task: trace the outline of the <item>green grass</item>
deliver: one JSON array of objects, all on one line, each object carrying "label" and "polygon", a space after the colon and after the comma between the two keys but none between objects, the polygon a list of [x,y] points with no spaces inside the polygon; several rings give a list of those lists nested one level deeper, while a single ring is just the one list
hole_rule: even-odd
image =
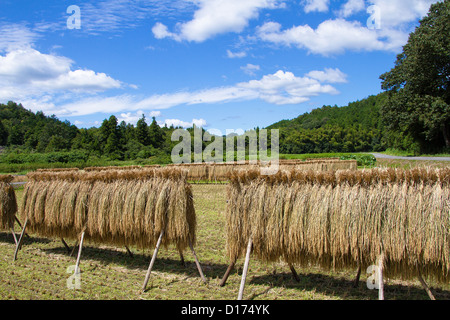
[{"label": "green grass", "polygon": [[[191,251],[184,252],[186,266],[181,266],[178,252],[173,247],[161,248],[149,281],[148,290],[142,294],[141,289],[153,249],[149,248],[144,251],[131,247],[134,257],[128,256],[125,249],[90,243],[86,243],[83,249],[81,259],[81,290],[71,290],[66,287],[67,279],[72,275],[66,272],[68,267],[75,264],[76,256],[70,257],[59,239],[45,239],[33,235],[25,240],[17,261],[12,262],[15,246],[11,233],[0,231],[0,299],[47,299],[52,300],[71,299],[96,300],[130,299],[198,300],[233,300],[237,298],[243,265],[243,261],[239,260],[235,270],[231,274],[226,285],[220,288],[219,283],[228,265],[228,261],[225,254],[225,231],[226,185],[194,184],[193,190],[198,223],[196,252],[209,284],[204,284],[199,277]],[[317,268],[297,269],[301,282],[296,282],[291,275],[288,267],[283,263],[267,264],[251,259],[244,295],[244,299],[259,300],[368,300],[377,300],[377,291],[367,289],[365,282],[367,278],[363,270],[358,288],[353,288],[351,284],[357,270],[334,272],[325,272]],[[429,299],[418,281],[407,282],[392,280],[387,280],[385,287],[385,299]],[[450,287],[429,283],[437,299],[450,299]],[[22,196],[23,189],[17,189],[19,202]],[[75,241],[67,240],[68,245],[74,246]],[[20,231],[17,225],[16,232]]]}]

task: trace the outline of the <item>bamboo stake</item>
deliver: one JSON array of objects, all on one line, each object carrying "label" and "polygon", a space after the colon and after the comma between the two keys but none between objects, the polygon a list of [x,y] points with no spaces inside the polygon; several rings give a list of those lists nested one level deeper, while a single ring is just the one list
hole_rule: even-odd
[{"label": "bamboo stake", "polygon": [[432,300],[436,300],[434,296],[426,283],[423,278],[421,274],[420,270],[418,270],[418,278],[423,287],[427,293],[430,299]]},{"label": "bamboo stake", "polygon": [[297,282],[300,282],[300,279],[293,265],[291,264],[289,264],[289,266],[294,278]]},{"label": "bamboo stake", "polygon": [[248,244],[246,256],[244,266],[244,268],[241,281],[240,288],[238,296],[238,300],[242,300],[245,283],[249,265],[250,256],[252,249],[252,238],[250,237]]},{"label": "bamboo stake", "polygon": [[361,265],[358,266],[357,274],[353,282],[353,287],[356,288],[358,287],[360,279],[361,271]]},{"label": "bamboo stake", "polygon": [[76,242],[71,252],[70,251],[70,256],[73,256],[74,253],[76,248],[77,248],[78,244],[78,242]]},{"label": "bamboo stake", "polygon": [[129,255],[131,255],[129,256],[133,258],[135,256],[133,254],[127,246],[125,246],[126,250],[128,254]]},{"label": "bamboo stake", "polygon": [[14,262],[17,258],[17,255],[19,250],[20,250],[23,239],[23,234],[24,236],[26,228],[28,221],[28,219],[27,219],[24,224],[21,235],[18,242],[16,246],[16,248],[14,256]]},{"label": "bamboo stake", "polygon": [[187,267],[186,266],[183,254],[180,250],[179,252],[180,256],[181,264],[183,267]]},{"label": "bamboo stake", "polygon": [[142,291],[145,291],[149,280],[150,274],[154,264],[159,248],[161,244],[164,233],[164,230],[162,230],[156,245],[156,247],[153,253],[153,255],[148,269],[144,282],[142,289]]},{"label": "bamboo stake", "polygon": [[69,254],[70,252],[70,248],[67,244],[63,238],[61,238],[61,240],[66,249]]},{"label": "bamboo stake", "polygon": [[79,269],[80,258],[81,256],[82,248],[85,232],[83,232],[81,236],[81,237],[78,253],[75,269],[75,270],[74,274],[78,274],[79,273],[78,269]]},{"label": "bamboo stake", "polygon": [[[18,216],[15,216],[15,220],[18,224],[21,229],[22,229],[22,225],[17,217]],[[26,232],[25,235],[27,238],[31,238],[30,237]]]},{"label": "bamboo stake", "polygon": [[202,279],[205,284],[207,282],[205,277],[204,276],[203,272],[197,257],[191,241],[189,238],[189,245],[194,257],[197,268]]},{"label": "bamboo stake", "polygon": [[22,230],[22,226],[18,218],[16,217],[18,216],[15,216],[15,220],[19,225]]},{"label": "bamboo stake", "polygon": [[226,271],[219,285],[222,287],[224,286],[231,272],[234,268],[236,261],[232,261],[234,262],[231,262]]},{"label": "bamboo stake", "polygon": [[16,235],[13,228],[12,227],[10,231],[12,232],[12,234],[16,245],[17,247],[18,242],[16,236]]},{"label": "bamboo stake", "polygon": [[378,273],[378,281],[379,289],[378,287],[379,293],[378,291],[379,299],[380,300],[384,300],[384,292],[383,273],[383,269],[384,257],[383,253],[382,253],[379,258]]}]

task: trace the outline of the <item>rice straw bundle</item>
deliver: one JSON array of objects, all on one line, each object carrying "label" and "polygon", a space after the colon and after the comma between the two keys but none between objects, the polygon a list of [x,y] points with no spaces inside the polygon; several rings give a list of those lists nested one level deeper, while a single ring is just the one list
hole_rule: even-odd
[{"label": "rice straw bundle", "polygon": [[191,189],[186,180],[186,172],[175,169],[164,169],[158,170],[140,169],[138,170],[106,170],[87,172],[48,172],[32,173],[28,175],[29,181],[25,188],[21,213],[23,219],[27,218],[31,230],[44,236],[57,237],[77,238],[80,233],[85,231],[85,238],[95,242],[119,245],[135,245],[141,248],[155,245],[161,231],[165,230],[163,245],[175,244],[181,251],[189,245],[189,239],[194,245],[195,237],[196,221]]},{"label": "rice straw bundle", "polygon": [[84,168],[84,171],[89,172],[96,171],[100,171],[119,170],[138,170],[143,168],[140,166],[135,165],[131,165],[129,166],[125,166],[121,167],[115,166],[97,167],[88,167]]},{"label": "rice straw bundle", "polygon": [[450,214],[449,210],[450,194],[450,169],[422,169],[409,170],[393,169],[379,169],[355,171],[349,170],[330,172],[302,171],[284,171],[272,176],[263,176],[257,171],[235,172],[231,175],[228,190],[227,221],[227,254],[232,261],[245,254],[246,245],[251,235],[253,242],[253,252],[261,261],[270,262],[282,260],[290,264],[305,266],[315,264],[327,269],[339,269],[365,267],[375,263],[381,252],[385,257],[386,276],[408,279],[417,276],[419,271],[425,276],[434,278],[439,281],[448,282],[450,274]]},{"label": "rice straw bundle", "polygon": [[10,184],[14,177],[10,175],[0,175],[0,229],[4,230],[13,228],[15,220],[17,209],[17,205],[15,193],[14,188]]},{"label": "rice straw bundle", "polygon": [[76,168],[43,168],[41,169],[37,169],[36,172],[64,172],[77,171],[80,169]]},{"label": "rice straw bundle", "polygon": [[[171,167],[180,168],[188,170],[188,175],[187,179],[193,181],[207,180],[213,182],[229,181],[229,177],[234,171],[245,170],[256,170],[271,165],[259,160],[258,160],[256,161],[233,162],[215,163],[203,163],[181,164],[172,164],[168,166]],[[297,159],[290,160],[280,159],[279,162],[279,169],[283,171],[300,170],[326,171],[347,170],[357,170],[357,160],[340,160],[337,158],[331,158],[329,159],[314,159],[305,161]]]}]

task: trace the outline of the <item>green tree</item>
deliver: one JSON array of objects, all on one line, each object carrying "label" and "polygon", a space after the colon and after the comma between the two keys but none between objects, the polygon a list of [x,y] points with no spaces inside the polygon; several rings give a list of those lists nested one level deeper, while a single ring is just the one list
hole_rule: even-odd
[{"label": "green tree", "polygon": [[118,120],[113,114],[108,120],[104,120],[100,129],[101,141],[103,148],[103,152],[112,159],[123,159],[123,151],[122,138],[120,134],[121,133],[118,126]]},{"label": "green tree", "polygon": [[[394,68],[380,77],[382,81],[382,89],[388,91],[388,99],[381,113],[388,130],[396,134],[390,136],[398,141],[411,140],[420,147],[420,151],[440,151],[445,147],[450,149],[450,36],[450,0],[445,1],[431,5],[428,15],[421,20],[419,25],[414,32],[410,34],[408,42],[403,48],[403,52],[398,55]],[[399,139],[394,136],[399,133],[403,138]]]},{"label": "green tree", "polygon": [[53,135],[50,139],[45,151],[48,152],[60,151],[65,149],[66,142],[62,137],[57,135]]},{"label": "green tree", "polygon": [[7,144],[10,145],[21,145],[24,143],[23,138],[23,132],[19,126],[20,125],[16,125],[11,127],[7,140]]},{"label": "green tree", "polygon": [[137,141],[147,147],[150,143],[149,133],[149,129],[148,124],[147,124],[145,119],[145,115],[143,113],[142,118],[141,117],[138,121],[136,127],[136,135]]},{"label": "green tree", "polygon": [[161,148],[164,141],[164,132],[161,127],[157,124],[155,117],[152,117],[152,122],[149,127],[149,140],[151,145],[155,148]]},{"label": "green tree", "polygon": [[1,146],[5,146],[7,144],[8,138],[8,132],[3,124],[3,123],[0,119],[0,144]]}]

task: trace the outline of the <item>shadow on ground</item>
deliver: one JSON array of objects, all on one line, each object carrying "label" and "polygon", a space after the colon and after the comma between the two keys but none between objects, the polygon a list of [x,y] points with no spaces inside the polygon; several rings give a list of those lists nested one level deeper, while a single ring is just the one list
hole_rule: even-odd
[{"label": "shadow on ground", "polygon": [[[323,294],[335,296],[341,298],[359,300],[362,298],[373,300],[378,298],[378,291],[367,289],[366,280],[361,277],[358,287],[353,287],[353,280],[344,279],[316,273],[299,273],[300,283],[294,280],[292,274],[288,272],[272,274],[251,277],[250,284],[263,284],[268,285],[272,288],[277,287],[293,288],[299,290],[312,291]],[[424,289],[412,285],[392,284],[388,282],[384,286],[384,294],[386,300],[404,299],[405,296],[413,300],[430,300]],[[432,287],[431,290],[437,300],[450,300],[450,291]],[[262,292],[248,298],[253,300],[265,292]]]}]

